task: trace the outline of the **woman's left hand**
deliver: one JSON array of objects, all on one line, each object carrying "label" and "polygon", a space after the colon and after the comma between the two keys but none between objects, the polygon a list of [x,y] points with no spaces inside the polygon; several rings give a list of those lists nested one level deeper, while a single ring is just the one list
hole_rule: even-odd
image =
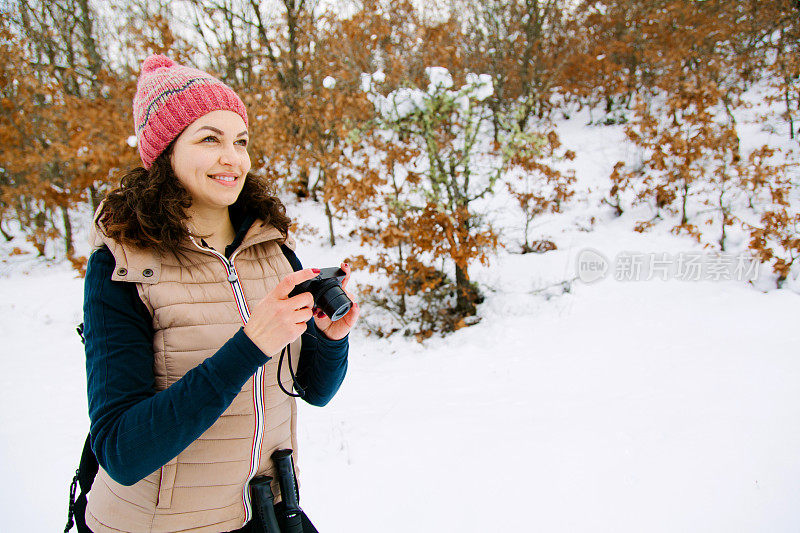
[{"label": "woman's left hand", "polygon": [[341,268],[346,274],[342,284],[344,291],[352,303],[352,306],[346,315],[334,322],[320,309],[315,308],[313,311],[315,324],[318,330],[325,334],[325,336],[332,340],[339,340],[346,337],[355,324],[360,314],[360,308],[356,302],[353,295],[346,288],[350,278],[351,271],[350,266],[346,263],[342,263]]}]

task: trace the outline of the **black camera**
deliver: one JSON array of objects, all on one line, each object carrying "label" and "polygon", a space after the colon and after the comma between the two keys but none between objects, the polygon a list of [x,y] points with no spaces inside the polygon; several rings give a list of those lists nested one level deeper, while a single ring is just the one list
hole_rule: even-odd
[{"label": "black camera", "polygon": [[291,297],[304,292],[310,292],[314,300],[314,306],[320,309],[333,321],[338,320],[347,314],[353,304],[344,291],[341,284],[347,274],[341,268],[335,267],[328,268],[322,268],[316,277],[296,285],[289,295]]}]

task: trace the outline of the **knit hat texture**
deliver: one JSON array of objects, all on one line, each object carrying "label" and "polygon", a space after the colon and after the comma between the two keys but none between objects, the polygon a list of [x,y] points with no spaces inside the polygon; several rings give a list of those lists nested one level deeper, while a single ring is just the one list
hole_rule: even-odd
[{"label": "knit hat texture", "polygon": [[233,90],[218,79],[200,70],[180,65],[163,55],[151,55],[143,63],[133,103],[133,111],[138,149],[144,168],[149,169],[154,161],[175,138],[190,124],[207,113],[217,110],[228,110],[239,114],[247,126],[248,122],[247,113],[243,102]]}]

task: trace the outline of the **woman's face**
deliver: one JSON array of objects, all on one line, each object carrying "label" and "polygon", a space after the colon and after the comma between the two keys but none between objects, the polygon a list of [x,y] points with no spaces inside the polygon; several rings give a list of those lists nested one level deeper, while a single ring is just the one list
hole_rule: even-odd
[{"label": "woman's face", "polygon": [[225,110],[216,110],[201,117],[188,126],[175,141],[170,160],[176,177],[192,196],[192,210],[215,210],[226,208],[235,202],[241,192],[246,175],[252,166],[247,150],[248,134],[244,121],[237,113]]}]

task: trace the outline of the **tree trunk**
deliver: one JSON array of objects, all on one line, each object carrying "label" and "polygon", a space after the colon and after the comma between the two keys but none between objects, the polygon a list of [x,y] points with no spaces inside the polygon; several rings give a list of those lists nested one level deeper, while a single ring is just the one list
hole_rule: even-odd
[{"label": "tree trunk", "polygon": [[724,252],[726,251],[726,227],[729,220],[729,213],[724,201],[725,187],[724,181],[720,186],[721,190],[719,194],[718,203],[721,212],[722,218],[722,225],[720,238],[719,242],[721,251]]},{"label": "tree trunk", "polygon": [[492,111],[492,119],[493,135],[493,139],[495,143],[499,143],[500,125],[499,115],[500,113],[500,104],[497,102],[493,102],[490,104],[490,108]]},{"label": "tree trunk", "polygon": [[529,230],[533,217],[528,214],[526,214],[525,226],[524,231],[524,237],[523,250],[527,249],[529,245]]},{"label": "tree trunk", "polygon": [[[399,312],[401,316],[405,316],[407,311],[406,294],[406,288],[405,283],[400,293],[400,305]],[[406,266],[404,260],[404,255],[403,250],[402,241],[400,241],[397,246],[398,250],[400,268],[404,271],[406,270]]]},{"label": "tree trunk", "polygon": [[[305,5],[303,0],[283,0],[286,11],[286,28],[288,35],[288,67],[285,73],[286,85],[284,89],[286,97],[286,103],[289,110],[289,116],[295,117],[298,111],[298,103],[301,99],[303,94],[303,83],[301,77],[300,44],[299,40],[302,30],[300,26],[302,14]],[[297,196],[301,198],[309,196],[309,182],[307,176],[299,181]],[[289,125],[292,136],[297,136],[301,130],[292,117]],[[333,237],[331,232],[331,241]]]},{"label": "tree trunk", "polygon": [[301,169],[300,174],[296,183],[295,188],[295,194],[298,199],[308,198],[310,195],[314,201],[317,202],[316,190],[312,191],[310,189],[310,182],[309,175],[307,170]]},{"label": "tree trunk", "polygon": [[5,238],[6,242],[13,240],[14,236],[10,234],[5,231],[2,227],[2,225],[0,225],[0,234]]},{"label": "tree trunk", "polygon": [[94,185],[89,186],[90,195],[91,203],[92,203],[93,213],[96,212],[102,200],[100,193]]},{"label": "tree trunk", "polygon": [[681,225],[687,224],[688,220],[686,211],[689,192],[689,188],[688,183],[684,182],[683,192],[682,197],[682,208]]},{"label": "tree trunk", "polygon": [[791,107],[791,103],[789,95],[788,85],[787,83],[787,87],[785,91],[785,100],[787,116],[789,121],[789,126],[790,139],[794,140],[795,136],[794,125],[793,117]]},{"label": "tree trunk", "polygon": [[62,215],[62,220],[64,227],[64,238],[66,254],[67,258],[73,257],[75,252],[73,238],[73,230],[68,208],[66,207],[61,207]]},{"label": "tree trunk", "polygon": [[325,200],[325,212],[328,220],[329,234],[329,240],[331,247],[335,246],[335,238],[333,224],[333,217],[329,202]]},{"label": "tree trunk", "polygon": [[91,9],[87,0],[78,0],[78,4],[80,8],[80,13],[78,17],[82,32],[81,36],[88,62],[88,68],[92,75],[92,95],[96,97],[99,92],[99,85],[98,74],[104,64],[99,52],[94,34],[93,23],[94,14]]},{"label": "tree trunk", "polygon": [[45,232],[46,214],[40,211],[34,216],[35,228],[35,233],[31,236],[31,240],[37,250],[38,257],[45,257],[45,247],[46,243]]},{"label": "tree trunk", "polygon": [[469,279],[468,271],[460,266],[456,264],[456,279],[457,295],[456,310],[461,317],[471,316],[475,315],[477,310],[475,303],[477,299],[477,294]]}]

